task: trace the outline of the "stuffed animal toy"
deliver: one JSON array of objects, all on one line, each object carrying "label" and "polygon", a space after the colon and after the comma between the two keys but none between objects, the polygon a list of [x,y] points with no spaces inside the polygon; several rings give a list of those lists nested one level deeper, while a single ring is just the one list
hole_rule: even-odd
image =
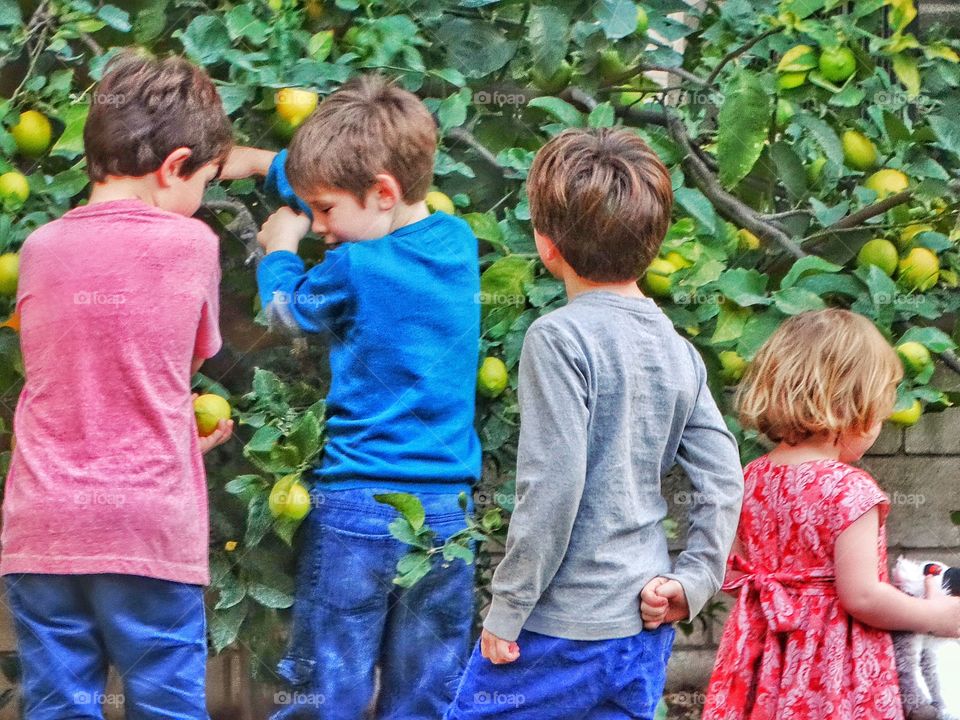
[{"label": "stuffed animal toy", "polygon": [[[960,641],[935,637],[928,635],[900,632],[893,635],[904,713],[907,720],[960,720]],[[925,593],[925,577],[932,575],[940,578],[944,593],[960,597],[960,567],[950,567],[938,562],[917,562],[900,557],[893,571],[894,584],[903,591],[916,597],[923,597]]]}]

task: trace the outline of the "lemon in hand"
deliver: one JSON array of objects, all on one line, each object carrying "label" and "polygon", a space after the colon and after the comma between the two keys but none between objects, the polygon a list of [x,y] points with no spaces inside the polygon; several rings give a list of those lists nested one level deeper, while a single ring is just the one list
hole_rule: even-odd
[{"label": "lemon in hand", "polygon": [[230,404],[222,397],[215,394],[209,393],[198,396],[194,401],[194,408],[199,434],[204,437],[208,436],[215,431],[220,420],[228,420],[232,414]]}]

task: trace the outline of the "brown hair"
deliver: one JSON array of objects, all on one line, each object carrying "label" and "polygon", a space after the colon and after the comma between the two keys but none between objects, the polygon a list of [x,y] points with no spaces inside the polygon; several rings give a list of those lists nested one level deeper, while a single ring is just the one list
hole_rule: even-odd
[{"label": "brown hair", "polygon": [[415,95],[391,84],[384,76],[373,74],[354,78],[322,101],[297,131],[290,145],[286,171],[296,193],[307,199],[323,186],[348,191],[362,203],[377,174],[385,173],[394,177],[401,187],[403,200],[408,203],[423,200],[431,184],[437,143],[437,126],[429,111]]},{"label": "brown hair", "polygon": [[660,159],[640,137],[628,130],[603,128],[596,130],[573,129],[564,131],[545,144],[536,155],[526,182],[533,227],[555,244],[564,259],[578,275],[597,282],[623,281],[639,277],[657,254],[669,225],[673,199],[670,174]]},{"label": "brown hair", "polygon": [[786,320],[760,349],[737,390],[736,402],[743,426],[757,429],[774,441],[792,444],[821,433],[864,432],[889,415],[895,403],[897,385],[904,375],[898,355],[870,320],[856,313],[840,308],[799,314]]},{"label": "brown hair", "polygon": [[91,106],[83,133],[88,173],[93,182],[102,182],[108,176],[144,176],[158,169],[170,152],[180,147],[190,148],[192,154],[183,165],[183,172],[187,178],[207,163],[224,159],[232,146],[232,129],[214,84],[205,72],[182,58],[172,57],[161,60],[132,51],[124,51],[110,61],[93,93]]}]

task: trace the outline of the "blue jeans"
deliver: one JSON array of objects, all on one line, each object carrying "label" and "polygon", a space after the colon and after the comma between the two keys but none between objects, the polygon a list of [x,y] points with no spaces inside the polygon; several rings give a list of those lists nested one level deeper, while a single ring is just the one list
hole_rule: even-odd
[{"label": "blue jeans", "polygon": [[[360,720],[366,716],[375,691],[375,668],[379,665],[380,679],[374,716],[383,720],[439,720],[451,700],[469,651],[474,609],[474,566],[457,559],[444,568],[439,562],[425,578],[411,588],[402,590],[392,583],[398,561],[410,548],[391,537],[387,526],[398,515],[395,509],[372,500],[377,489],[314,490],[314,508],[304,522],[289,650],[277,669],[290,687],[277,695],[274,720]],[[437,532],[440,541],[465,527],[464,512],[459,508],[456,494],[418,494],[426,510],[426,523]]]},{"label": "blue jeans", "polygon": [[[127,720],[168,719],[207,720],[205,685],[207,653],[203,587],[132,575],[108,574],[67,575],[13,574],[5,576],[7,600],[12,611],[22,668],[22,690],[26,720],[103,719],[101,705],[122,705]],[[114,665],[123,680],[123,694],[116,697],[105,695],[108,664]]]},{"label": "blue jeans", "polygon": [[652,720],[664,687],[667,667],[675,632],[673,626],[666,625],[625,638],[597,641],[579,641],[557,638],[522,630],[517,640],[521,656],[511,664],[495,665],[481,655],[478,643],[468,664],[454,702],[444,720],[468,720],[497,717],[512,720],[621,720],[625,718]]}]

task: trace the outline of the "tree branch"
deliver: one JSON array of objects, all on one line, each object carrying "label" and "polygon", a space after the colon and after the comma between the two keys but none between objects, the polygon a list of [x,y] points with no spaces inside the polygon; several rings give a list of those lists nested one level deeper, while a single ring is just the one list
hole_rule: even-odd
[{"label": "tree branch", "polygon": [[781,32],[783,28],[771,28],[729,52],[722,58],[718,64],[708,76],[705,81],[707,86],[711,86],[715,81],[724,67],[731,61],[735,59],[750,49],[764,39],[774,34]]},{"label": "tree branch", "polygon": [[890,196],[883,200],[865,207],[842,218],[833,224],[802,239],[801,245],[809,244],[816,245],[825,239],[839,232],[859,231],[866,228],[864,222],[910,200],[913,194],[913,190],[906,190]]},{"label": "tree branch", "polygon": [[620,74],[607,83],[602,86],[607,87],[611,87],[622,83],[640,74],[647,72],[661,72],[673,75],[681,79],[701,87],[709,87],[709,83],[693,73],[681,67],[671,67],[656,65],[650,65],[640,64]]},{"label": "tree branch", "polygon": [[446,136],[467,146],[479,155],[478,156],[488,164],[499,171],[505,178],[512,179],[516,177],[511,169],[501,165],[494,154],[487,148],[467,129],[460,127],[458,128],[452,128],[446,131]]}]

